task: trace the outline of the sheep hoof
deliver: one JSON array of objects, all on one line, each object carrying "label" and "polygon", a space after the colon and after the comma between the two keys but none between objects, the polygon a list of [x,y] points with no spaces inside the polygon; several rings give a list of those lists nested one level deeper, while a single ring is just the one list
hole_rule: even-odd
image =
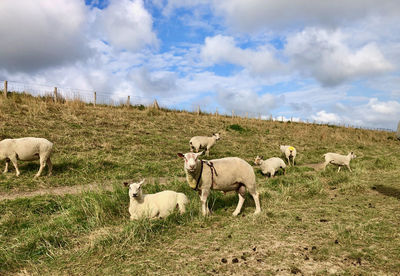
[{"label": "sheep hoof", "polygon": [[261,213],[261,211],[259,210],[257,210],[252,214],[257,215]]},{"label": "sheep hoof", "polygon": [[232,213],[233,216],[237,216],[239,213],[240,212],[236,212],[236,211]]}]

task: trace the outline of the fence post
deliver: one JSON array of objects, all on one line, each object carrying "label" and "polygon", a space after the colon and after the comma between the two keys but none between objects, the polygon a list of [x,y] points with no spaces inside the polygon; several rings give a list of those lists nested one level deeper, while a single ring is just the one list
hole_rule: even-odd
[{"label": "fence post", "polygon": [[128,94],[127,99],[126,105],[129,107],[130,105],[130,94],[129,96]]},{"label": "fence post", "polygon": [[57,87],[54,87],[54,102],[57,103]]},{"label": "fence post", "polygon": [[198,104],[197,109],[197,115],[200,115],[200,106]]},{"label": "fence post", "polygon": [[258,119],[261,120],[261,113],[258,114]]},{"label": "fence post", "polygon": [[218,116],[218,108],[216,108],[215,115],[217,118]]},{"label": "fence post", "polygon": [[4,97],[7,98],[8,88],[8,83],[6,79],[4,82]]},{"label": "fence post", "polygon": [[97,97],[96,91],[94,91],[94,107],[96,107],[96,103]]},{"label": "fence post", "polygon": [[234,118],[234,110],[232,110],[232,118]]},{"label": "fence post", "polygon": [[248,112],[246,112],[246,119],[248,119]]}]

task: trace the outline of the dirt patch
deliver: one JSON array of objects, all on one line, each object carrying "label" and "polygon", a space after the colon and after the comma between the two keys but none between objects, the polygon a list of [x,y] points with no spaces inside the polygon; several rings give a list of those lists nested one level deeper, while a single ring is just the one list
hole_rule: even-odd
[{"label": "dirt patch", "polygon": [[[41,188],[34,191],[24,192],[4,193],[0,193],[0,201],[5,200],[12,200],[20,198],[26,198],[38,196],[49,195],[55,195],[78,194],[83,192],[94,191],[112,191],[113,187],[112,184],[102,184],[95,183],[91,184],[81,185],[58,187],[46,188]],[[165,177],[160,177],[158,178],[146,178],[147,183],[152,184],[157,183],[160,185],[165,185],[172,179]],[[184,177],[183,176],[175,179],[181,181],[185,181]]]}]

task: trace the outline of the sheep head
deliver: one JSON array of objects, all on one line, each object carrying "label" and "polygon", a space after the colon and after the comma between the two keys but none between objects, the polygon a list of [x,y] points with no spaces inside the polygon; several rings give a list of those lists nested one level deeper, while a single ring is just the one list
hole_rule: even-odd
[{"label": "sheep head", "polygon": [[260,165],[262,160],[263,160],[263,156],[257,156],[255,159],[254,164],[256,165]]},{"label": "sheep head", "polygon": [[126,186],[129,186],[129,190],[128,193],[130,198],[140,198],[142,195],[142,188],[141,190],[142,185],[145,181],[145,179],[144,178],[141,182],[135,183],[136,182],[130,183],[124,182],[125,187]]},{"label": "sheep head", "polygon": [[203,150],[202,152],[196,153],[191,152],[183,154],[184,153],[178,153],[177,155],[183,159],[184,159],[185,163],[184,165],[186,170],[190,172],[192,172],[196,171],[198,162],[198,157],[202,155],[203,154]]}]

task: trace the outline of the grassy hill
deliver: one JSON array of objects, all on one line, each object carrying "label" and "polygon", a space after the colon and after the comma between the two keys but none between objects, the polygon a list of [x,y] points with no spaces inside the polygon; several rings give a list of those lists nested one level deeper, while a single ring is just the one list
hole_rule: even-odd
[{"label": "grassy hill", "polygon": [[[113,186],[113,190],[91,191],[73,195],[49,195],[0,201],[0,274],[13,274],[17,273],[62,275],[69,274],[209,274],[287,274],[291,273],[316,274],[396,274],[400,268],[400,143],[388,132],[299,123],[287,123],[238,118],[134,107],[91,106],[78,101],[54,104],[50,98],[39,98],[12,93],[8,100],[0,99],[0,139],[34,136],[47,138],[55,144],[52,160],[54,165],[53,175],[32,179],[38,168],[38,162],[19,162],[21,175],[18,179],[12,166],[9,174],[0,174],[0,195],[18,193],[56,187],[86,185]],[[267,181],[255,166],[263,214],[253,217],[254,201],[247,195],[242,214],[234,219],[231,215],[237,204],[237,195],[214,192],[208,202],[213,211],[212,216],[204,218],[199,214],[200,204],[198,196],[183,180],[183,162],[175,153],[188,151],[190,138],[195,135],[208,135],[217,131],[221,133],[221,139],[211,151],[210,159],[228,156],[238,156],[252,164],[256,155],[267,157],[280,156],[279,144],[290,144],[298,149],[297,166],[288,170],[286,176],[280,175]],[[129,179],[139,180],[143,177],[161,177],[168,180],[166,184],[155,183],[143,187],[147,193],[170,189],[186,193],[191,201],[188,211],[183,217],[175,214],[164,220],[130,222],[128,211],[129,198],[122,182]],[[333,165],[320,173],[301,164],[323,162],[323,153],[336,152],[347,154],[352,149],[358,157],[351,162],[353,173],[344,168],[339,174]]]}]

